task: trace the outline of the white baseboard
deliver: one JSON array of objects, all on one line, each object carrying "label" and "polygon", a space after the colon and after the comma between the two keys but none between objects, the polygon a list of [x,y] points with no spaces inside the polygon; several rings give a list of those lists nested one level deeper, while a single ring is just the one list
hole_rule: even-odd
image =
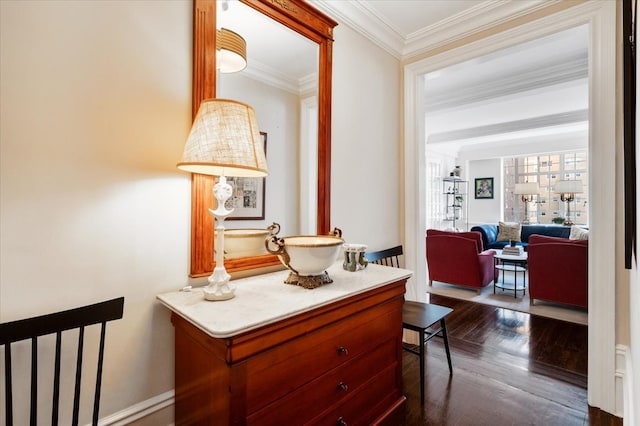
[{"label": "white baseboard", "polygon": [[635,402],[637,397],[634,393],[635,386],[634,379],[632,356],[629,352],[629,347],[618,345],[623,347],[625,351],[625,374],[624,397],[624,423],[631,425],[638,424],[638,411]]},{"label": "white baseboard", "polygon": [[627,356],[628,348],[626,345],[616,344],[615,369],[615,404],[616,412],[611,414],[618,416],[616,417],[626,418],[625,412],[628,408],[629,395],[632,389],[630,381],[632,380],[628,370],[628,365],[629,357]]},{"label": "white baseboard", "polygon": [[99,422],[99,426],[124,426],[132,423],[137,420],[161,410],[174,404],[175,400],[174,398],[175,394],[174,390],[171,390],[126,408],[118,412],[103,418]]}]

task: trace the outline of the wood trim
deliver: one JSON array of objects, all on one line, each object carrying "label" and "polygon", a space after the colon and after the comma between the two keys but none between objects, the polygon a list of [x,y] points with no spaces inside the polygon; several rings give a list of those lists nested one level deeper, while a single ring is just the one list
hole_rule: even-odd
[{"label": "wood trim", "polygon": [[191,270],[190,275],[194,277],[207,276],[213,269],[213,235],[214,219],[212,215],[208,213],[208,209],[213,207],[213,188],[214,182],[213,177],[199,174],[192,174],[192,200],[191,223]]},{"label": "wood trim", "polygon": [[589,405],[588,409],[589,413],[589,423],[593,425],[607,426],[623,426],[623,419],[612,414],[606,412],[600,408]]},{"label": "wood trim", "polygon": [[[216,0],[195,0],[193,18],[193,71],[192,104],[192,120],[196,116],[201,100],[215,98],[216,92],[216,71],[215,54],[207,54],[207,52],[215,52],[216,18]],[[191,263],[190,276],[195,277],[209,275],[213,270],[213,237],[214,219],[207,209],[213,208],[213,193],[214,177],[200,174],[192,174],[191,247]]]},{"label": "wood trim", "polygon": [[318,143],[318,181],[317,194],[318,198],[317,207],[317,233],[321,235],[330,233],[331,227],[331,223],[330,219],[331,211],[330,207],[331,199],[331,118],[332,92],[332,39],[326,39],[325,42],[320,44],[319,83],[318,97],[319,101],[318,141],[324,141],[323,144]]},{"label": "wood trim", "polygon": [[[330,210],[331,164],[331,94],[333,29],[337,23],[302,0],[240,0],[240,1],[319,44],[318,141],[318,183],[317,228],[318,234],[328,234],[331,228]],[[215,55],[208,52],[215,52],[216,0],[194,0],[193,47],[193,116],[194,118],[201,100],[216,97],[216,72]],[[191,259],[190,277],[202,277],[211,273],[215,265],[213,258],[214,250],[214,220],[207,210],[214,207],[214,199],[212,193],[215,177],[192,174]],[[278,258],[272,254],[225,261],[225,268],[230,272],[266,267],[279,264]]]},{"label": "wood trim", "polygon": [[289,28],[318,43],[333,39],[333,28],[338,24],[334,20],[316,9],[308,3],[302,0],[239,0],[243,3],[249,6]]},{"label": "wood trim", "polygon": [[205,99],[214,98],[216,94],[216,54],[207,54],[207,52],[215,52],[216,22],[216,4],[215,0],[194,0],[193,33],[193,67],[192,118],[195,118],[201,101]]}]

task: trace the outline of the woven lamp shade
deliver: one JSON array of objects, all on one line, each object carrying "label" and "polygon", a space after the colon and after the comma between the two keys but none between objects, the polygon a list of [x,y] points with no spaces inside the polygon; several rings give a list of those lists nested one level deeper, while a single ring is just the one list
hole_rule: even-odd
[{"label": "woven lamp shade", "polygon": [[222,99],[209,99],[202,102],[193,124],[184,149],[182,160],[176,165],[179,169],[194,173],[221,176],[250,177],[265,177],[268,173],[264,148],[253,108],[246,104],[237,101]]}]

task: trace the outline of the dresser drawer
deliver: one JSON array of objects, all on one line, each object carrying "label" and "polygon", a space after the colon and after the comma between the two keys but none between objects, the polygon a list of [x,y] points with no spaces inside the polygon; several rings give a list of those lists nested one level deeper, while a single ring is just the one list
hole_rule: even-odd
[{"label": "dresser drawer", "polygon": [[291,393],[258,411],[248,418],[247,425],[277,425],[290,424],[293,418],[298,425],[306,422],[321,413],[329,407],[340,404],[342,400],[347,399],[372,377],[372,372],[378,372],[389,366],[395,366],[399,363],[397,347],[398,343],[398,338],[391,338],[372,350],[361,354],[303,386]]},{"label": "dresser drawer", "polygon": [[389,406],[399,399],[403,399],[402,392],[398,387],[396,365],[386,367],[364,384],[358,388],[350,395],[333,408],[329,408],[325,413],[304,424],[308,425],[319,426],[353,425],[368,426],[383,415]]},{"label": "dresser drawer", "polygon": [[248,415],[279,399],[307,383],[342,364],[355,359],[360,355],[370,351],[384,342],[394,338],[401,339],[401,305],[394,303],[390,303],[373,310],[368,310],[338,322],[317,332],[311,333],[246,361],[246,411]]}]

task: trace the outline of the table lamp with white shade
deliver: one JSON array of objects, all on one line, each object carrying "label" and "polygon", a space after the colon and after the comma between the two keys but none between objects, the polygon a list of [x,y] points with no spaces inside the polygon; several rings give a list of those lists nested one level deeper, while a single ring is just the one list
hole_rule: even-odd
[{"label": "table lamp with white shade", "polygon": [[176,165],[179,169],[194,173],[220,176],[213,189],[217,203],[216,210],[208,209],[216,220],[216,265],[212,274],[208,279],[209,285],[204,288],[205,300],[226,300],[234,297],[235,289],[229,284],[230,278],[224,266],[224,219],[234,211],[226,208],[225,203],[232,195],[232,188],[226,181],[226,176],[241,177],[264,177],[268,174],[264,148],[253,108],[241,102],[223,99],[210,99],[202,101],[185,145],[182,160]]},{"label": "table lamp with white shade", "polygon": [[565,226],[569,226],[574,224],[570,217],[571,216],[570,209],[570,204],[574,199],[576,193],[583,193],[583,186],[582,181],[576,180],[561,180],[556,183],[554,189],[554,193],[559,193],[561,201],[567,203],[567,213],[564,224]]},{"label": "table lamp with white shade", "polygon": [[534,182],[526,182],[524,183],[516,183],[514,193],[521,196],[521,200],[524,204],[524,217],[523,224],[529,224],[528,207],[528,203],[533,201],[533,196],[539,193],[538,183]]}]

